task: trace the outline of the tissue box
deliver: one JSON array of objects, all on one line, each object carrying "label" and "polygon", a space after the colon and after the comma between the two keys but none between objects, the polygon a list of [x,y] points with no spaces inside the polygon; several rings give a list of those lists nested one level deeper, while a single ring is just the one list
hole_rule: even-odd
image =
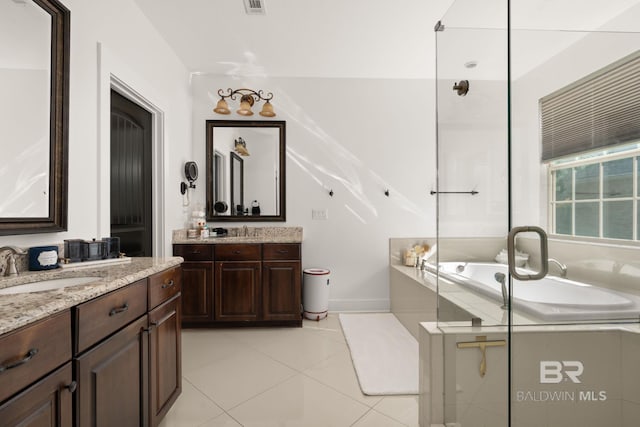
[{"label": "tissue box", "polygon": [[34,271],[53,269],[58,268],[58,246],[40,246],[38,247],[32,247],[28,249],[29,265],[29,270]]}]

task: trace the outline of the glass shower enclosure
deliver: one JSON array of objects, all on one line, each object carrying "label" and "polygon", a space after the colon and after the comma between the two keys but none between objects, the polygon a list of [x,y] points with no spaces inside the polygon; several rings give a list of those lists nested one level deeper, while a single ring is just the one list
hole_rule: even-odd
[{"label": "glass shower enclosure", "polygon": [[[422,427],[437,425],[469,427],[636,426],[640,423],[640,142],[640,124],[633,112],[640,110],[640,78],[634,65],[640,48],[640,1],[455,0],[435,28],[436,49],[437,155],[437,261],[427,268],[437,277],[438,321],[421,342],[421,373],[420,418]],[[630,130],[624,138],[617,136],[595,144],[593,138],[567,154],[556,146],[551,154],[545,154],[547,138],[564,145],[563,135],[594,134],[596,121]],[[588,101],[589,107],[563,115],[558,112],[584,101],[583,96],[608,89],[613,95]],[[593,80],[612,81],[610,71],[629,66],[619,79],[603,90],[589,86]],[[557,126],[548,128],[547,107]],[[605,112],[595,119],[593,104]]]}]

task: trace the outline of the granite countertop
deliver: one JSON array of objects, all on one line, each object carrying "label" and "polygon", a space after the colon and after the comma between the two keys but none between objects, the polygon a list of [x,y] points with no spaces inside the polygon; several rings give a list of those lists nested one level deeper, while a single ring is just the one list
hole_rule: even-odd
[{"label": "granite countertop", "polygon": [[228,234],[224,236],[213,236],[205,239],[199,238],[187,238],[187,230],[174,230],[172,244],[219,244],[242,243],[301,243],[303,239],[302,236],[302,227],[236,227],[234,228],[228,228]]},{"label": "granite countertop", "polygon": [[0,278],[0,288],[43,280],[71,277],[91,277],[95,276],[96,280],[90,283],[53,290],[9,295],[0,295],[0,335],[11,331],[109,292],[122,287],[156,273],[181,264],[183,259],[178,257],[157,258],[131,258],[131,262],[93,267],[73,268],[58,269],[36,272],[22,272],[19,276]]}]

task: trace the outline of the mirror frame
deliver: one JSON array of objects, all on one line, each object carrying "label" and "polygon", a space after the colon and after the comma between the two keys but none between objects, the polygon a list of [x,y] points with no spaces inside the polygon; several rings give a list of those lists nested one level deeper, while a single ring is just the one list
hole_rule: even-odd
[{"label": "mirror frame", "polygon": [[[212,222],[277,222],[286,220],[286,121],[236,120],[206,120],[206,220]],[[279,129],[279,169],[280,173],[279,186],[280,199],[279,204],[279,215],[273,215],[247,216],[231,215],[216,215],[213,206],[215,202],[212,198],[214,185],[213,181],[214,177],[213,171],[214,151],[213,131],[217,127],[275,128]],[[228,209],[232,209],[231,205]]]},{"label": "mirror frame", "polygon": [[51,15],[51,23],[50,114],[49,131],[50,137],[49,160],[49,213],[47,217],[16,217],[0,218],[0,235],[9,235],[43,233],[67,231],[68,146],[68,116],[69,94],[69,54],[70,32],[70,11],[61,3],[56,0],[32,0],[35,4]]}]

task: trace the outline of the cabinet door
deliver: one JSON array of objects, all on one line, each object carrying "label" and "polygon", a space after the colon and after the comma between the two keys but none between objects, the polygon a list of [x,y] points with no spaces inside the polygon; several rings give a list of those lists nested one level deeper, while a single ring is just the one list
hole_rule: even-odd
[{"label": "cabinet door", "polygon": [[72,382],[72,367],[70,362],[57,370],[46,376],[35,384],[0,406],[0,425],[9,427],[18,426],[41,427],[72,427],[72,394],[76,384]]},{"label": "cabinet door", "polygon": [[263,261],[263,314],[264,320],[301,320],[301,267],[299,261]]},{"label": "cabinet door", "polygon": [[149,381],[150,385],[150,426],[157,426],[170,408],[181,392],[181,347],[180,294],[149,312],[149,319],[150,329],[149,333],[150,371]]},{"label": "cabinet door", "polygon": [[76,408],[78,420],[77,427],[104,426],[114,426],[123,427],[148,425],[148,377],[149,363],[148,359],[147,316],[145,315],[130,324],[109,338],[83,354],[74,360],[78,384],[76,399]]},{"label": "cabinet door", "polygon": [[181,316],[183,324],[210,322],[214,320],[213,311],[213,262],[184,262],[182,265],[182,312]]},{"label": "cabinet door", "polygon": [[215,306],[215,321],[252,321],[260,319],[261,289],[261,261],[217,261],[215,265],[214,296]]}]

